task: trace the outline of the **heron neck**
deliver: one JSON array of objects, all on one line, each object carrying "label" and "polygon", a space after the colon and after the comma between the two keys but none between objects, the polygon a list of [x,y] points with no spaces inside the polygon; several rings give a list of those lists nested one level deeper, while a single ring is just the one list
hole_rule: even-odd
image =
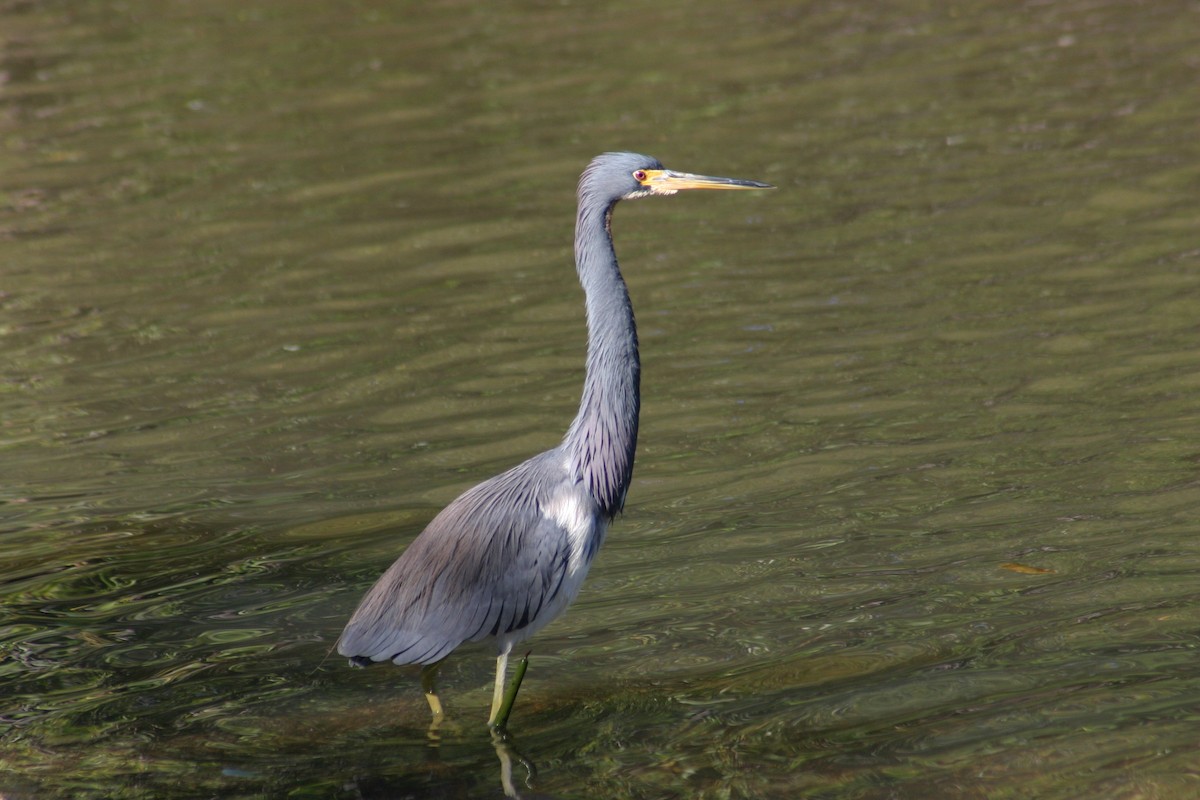
[{"label": "heron neck", "polygon": [[579,411],[564,440],[570,467],[579,478],[605,515],[611,518],[621,511],[631,478],[636,446],[640,405],[640,364],[634,314],[626,286],[619,269],[610,233],[612,206],[599,210],[580,209],[576,227],[575,252],[578,273],[585,292],[588,336],[588,349],[585,380]]}]

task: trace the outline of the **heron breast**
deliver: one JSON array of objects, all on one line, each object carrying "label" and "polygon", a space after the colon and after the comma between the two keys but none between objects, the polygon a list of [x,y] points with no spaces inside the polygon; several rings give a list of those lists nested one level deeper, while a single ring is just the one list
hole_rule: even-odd
[{"label": "heron breast", "polygon": [[566,532],[569,551],[568,572],[574,574],[587,567],[598,546],[603,534],[603,527],[596,511],[594,502],[583,493],[568,487],[559,491],[544,508],[544,513]]}]

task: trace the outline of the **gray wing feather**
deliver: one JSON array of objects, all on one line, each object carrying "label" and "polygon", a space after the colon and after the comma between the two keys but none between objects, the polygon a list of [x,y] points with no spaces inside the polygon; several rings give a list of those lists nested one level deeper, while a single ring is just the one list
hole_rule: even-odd
[{"label": "gray wing feather", "polygon": [[465,492],[437,515],[364,597],[338,642],[338,653],[357,659],[427,664],[441,660],[461,643],[510,633],[530,625],[563,583],[570,559],[570,542],[564,528],[541,512],[546,502],[568,479],[560,458],[552,450]]}]

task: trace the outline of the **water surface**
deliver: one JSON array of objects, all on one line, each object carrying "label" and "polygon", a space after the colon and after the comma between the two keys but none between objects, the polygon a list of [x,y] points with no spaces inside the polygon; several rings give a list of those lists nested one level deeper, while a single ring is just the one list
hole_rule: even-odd
[{"label": "water surface", "polygon": [[10,797],[499,796],[499,762],[483,725],[490,696],[490,653],[466,648],[441,673],[449,719],[433,745],[415,674],[398,668],[351,671],[328,652],[359,596],[434,514],[465,487],[557,442],[575,409],[584,353],[582,302],[570,257],[574,178],[592,154],[613,148],[650,152],[678,169],[768,180],[773,194],[688,196],[622,205],[614,229],[640,324],[644,368],[642,436],[630,500],[571,612],[541,633],[513,725],[513,745],[536,769],[535,792],[555,797],[1195,797],[1195,728],[1200,705],[1196,405],[1200,360],[1194,3],[900,4],[870,11],[839,3],[519,5],[504,12],[473,4],[80,2],[11,3],[0,12],[0,378],[3,790]]}]

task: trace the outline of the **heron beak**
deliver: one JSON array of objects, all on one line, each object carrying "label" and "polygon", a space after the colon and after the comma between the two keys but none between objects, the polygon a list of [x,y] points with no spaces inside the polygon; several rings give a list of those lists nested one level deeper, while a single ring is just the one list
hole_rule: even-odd
[{"label": "heron beak", "polygon": [[757,181],[683,173],[665,170],[645,170],[646,176],[640,184],[655,193],[670,194],[680,190],[748,190],[776,188],[770,184]]}]

